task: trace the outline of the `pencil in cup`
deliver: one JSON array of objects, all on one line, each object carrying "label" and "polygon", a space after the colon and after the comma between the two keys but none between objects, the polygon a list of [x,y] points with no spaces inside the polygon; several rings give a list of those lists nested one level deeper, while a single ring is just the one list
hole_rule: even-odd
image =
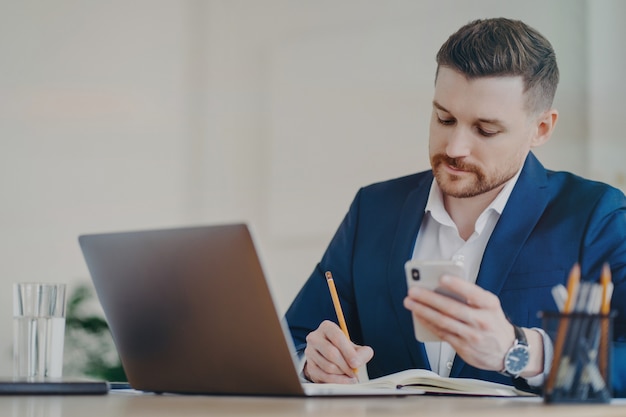
[{"label": "pencil in cup", "polygon": [[[602,355],[610,356],[610,344],[606,345],[604,353],[600,347],[601,327],[604,322],[608,323],[608,338],[611,334],[611,320],[614,315],[605,316],[597,313],[591,314],[583,312],[564,313],[552,312],[542,312],[543,328],[549,336],[558,339],[558,335],[566,328],[566,332],[560,352],[555,342],[554,358],[548,379],[544,388],[544,401],[548,403],[569,402],[573,403],[588,402],[605,403],[610,401],[611,395],[610,371],[606,376],[601,374],[599,367],[599,360]],[[554,380],[552,387],[546,385]]]},{"label": "pencil in cup", "polygon": [[[564,316],[560,321],[555,343],[554,346],[554,353],[551,367],[551,371],[546,382],[544,390],[547,397],[548,397],[552,394],[557,379],[557,375],[566,337],[568,332],[569,324],[569,316]],[[578,288],[581,273],[579,264],[575,264],[571,270],[568,278],[567,289],[567,298],[563,311],[566,315],[573,311],[574,301]]]},{"label": "pencil in cup", "polygon": [[554,354],[551,370],[544,388],[545,402],[608,402],[611,396],[609,363],[611,334],[611,324],[610,303],[613,287],[609,265],[604,264],[599,284],[588,281],[580,283],[580,268],[576,264],[570,273],[567,290],[554,287],[553,292],[560,313],[543,312],[544,328],[551,336],[555,335]]},{"label": "pencil in cup", "polygon": [[606,382],[608,379],[608,351],[609,353],[608,343],[610,343],[610,302],[613,290],[613,286],[610,267],[607,263],[605,263],[602,270],[600,281],[602,289],[602,302],[600,312],[604,317],[601,321],[601,328],[599,346],[599,358],[598,360],[600,373]]}]

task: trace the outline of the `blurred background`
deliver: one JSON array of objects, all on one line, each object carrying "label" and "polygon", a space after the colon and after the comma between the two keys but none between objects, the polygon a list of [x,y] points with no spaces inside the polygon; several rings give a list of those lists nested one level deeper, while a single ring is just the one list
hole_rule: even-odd
[{"label": "blurred background", "polygon": [[625,143],[623,133],[626,61],[625,2],[618,0],[530,0],[524,1],[466,0],[208,0],[0,1],[0,285],[0,375],[11,375],[12,314],[11,283],[18,281],[60,281],[81,289],[92,285],[76,239],[85,233],[244,221],[251,226],[281,314],[316,264],[360,186],[428,168],[427,141],[437,49],[453,31],[472,19],[501,16],[523,20],[543,33],[555,47],[562,77],[555,103],[561,114],[555,135],[537,154],[548,168],[570,171],[626,189]]}]

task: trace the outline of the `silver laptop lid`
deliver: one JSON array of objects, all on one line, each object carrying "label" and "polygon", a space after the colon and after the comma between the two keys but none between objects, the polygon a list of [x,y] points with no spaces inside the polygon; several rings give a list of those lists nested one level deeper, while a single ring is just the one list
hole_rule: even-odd
[{"label": "silver laptop lid", "polygon": [[247,226],[243,223],[213,226],[85,235],[79,237],[80,245],[124,368],[132,388],[160,392],[259,395],[304,395],[292,358],[291,340],[286,337],[275,307]]}]

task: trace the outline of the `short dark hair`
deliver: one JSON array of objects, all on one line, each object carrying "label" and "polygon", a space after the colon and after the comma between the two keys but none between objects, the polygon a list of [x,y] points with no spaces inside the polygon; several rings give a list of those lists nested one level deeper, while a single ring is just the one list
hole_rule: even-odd
[{"label": "short dark hair", "polygon": [[441,66],[449,67],[460,72],[470,79],[489,76],[521,76],[524,84],[524,93],[527,93],[527,110],[539,113],[551,108],[559,79],[559,74],[555,53],[549,41],[537,31],[520,21],[503,18],[493,18],[473,21],[462,27],[443,44],[436,56],[437,74]]}]

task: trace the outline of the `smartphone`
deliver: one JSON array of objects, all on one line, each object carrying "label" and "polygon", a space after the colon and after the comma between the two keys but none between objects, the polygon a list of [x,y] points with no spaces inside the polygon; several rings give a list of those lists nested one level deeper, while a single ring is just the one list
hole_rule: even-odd
[{"label": "smartphone", "polygon": [[[439,280],[442,275],[453,275],[461,278],[465,278],[465,274],[462,261],[439,260],[427,261],[408,260],[405,264],[405,271],[408,288],[415,286],[428,289],[450,297],[462,302],[466,302],[456,294],[441,289],[438,284]],[[414,330],[416,339],[422,342],[433,341],[441,341],[438,337],[422,325],[420,321],[413,317]]]}]

